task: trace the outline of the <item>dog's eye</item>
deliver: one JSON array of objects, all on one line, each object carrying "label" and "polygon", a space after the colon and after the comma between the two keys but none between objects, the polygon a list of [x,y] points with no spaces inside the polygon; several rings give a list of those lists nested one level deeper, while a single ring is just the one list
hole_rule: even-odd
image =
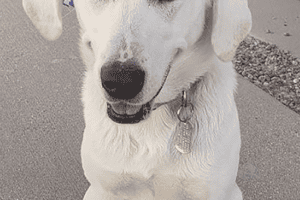
[{"label": "dog's eye", "polygon": [[93,48],[92,47],[92,43],[93,42],[89,41],[86,43],[88,47],[92,50]]},{"label": "dog's eye", "polygon": [[174,0],[157,0],[160,2],[158,3],[171,2],[176,1]]},{"label": "dog's eye", "polygon": [[174,0],[158,0],[158,2],[162,4],[163,3],[168,3],[176,1]]}]

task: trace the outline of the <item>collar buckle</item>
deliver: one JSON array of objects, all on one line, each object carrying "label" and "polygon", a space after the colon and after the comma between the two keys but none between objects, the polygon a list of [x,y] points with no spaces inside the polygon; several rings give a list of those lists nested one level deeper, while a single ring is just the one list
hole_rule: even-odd
[{"label": "collar buckle", "polygon": [[70,6],[74,7],[74,3],[73,0],[64,0],[63,3],[63,5],[69,7]]}]

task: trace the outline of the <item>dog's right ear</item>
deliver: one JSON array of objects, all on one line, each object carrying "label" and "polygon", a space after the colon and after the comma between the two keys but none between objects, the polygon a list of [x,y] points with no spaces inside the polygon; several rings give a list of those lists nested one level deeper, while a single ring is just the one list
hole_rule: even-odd
[{"label": "dog's right ear", "polygon": [[61,35],[62,31],[61,4],[61,0],[23,0],[22,2],[24,10],[35,26],[40,32],[42,36],[49,40],[55,40]]}]

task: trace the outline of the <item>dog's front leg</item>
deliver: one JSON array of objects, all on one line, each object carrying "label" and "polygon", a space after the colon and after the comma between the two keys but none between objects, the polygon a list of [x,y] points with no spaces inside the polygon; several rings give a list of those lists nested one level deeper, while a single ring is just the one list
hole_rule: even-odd
[{"label": "dog's front leg", "polygon": [[107,199],[101,195],[103,194],[99,194],[101,193],[101,189],[90,186],[86,192],[86,193],[83,200],[96,200],[100,199],[98,200]]},{"label": "dog's front leg", "polygon": [[237,185],[238,184],[235,184],[230,198],[232,200],[243,200],[242,193],[240,189]]},{"label": "dog's front leg", "polygon": [[100,187],[96,187],[92,185],[91,185],[86,192],[86,193],[83,200],[128,200],[125,198],[117,198],[113,195],[109,193],[104,191],[100,185]]},{"label": "dog's front leg", "polygon": [[120,198],[116,198],[114,195],[110,194],[109,193],[104,191],[101,186],[97,187],[91,185],[86,192],[86,193],[83,200],[125,200],[127,199]]},{"label": "dog's front leg", "polygon": [[149,190],[139,191],[140,193],[133,196],[125,197],[116,196],[111,193],[106,192],[101,188],[103,187],[96,187],[92,185],[88,188],[83,200],[142,200],[153,200],[154,198],[152,192]]}]

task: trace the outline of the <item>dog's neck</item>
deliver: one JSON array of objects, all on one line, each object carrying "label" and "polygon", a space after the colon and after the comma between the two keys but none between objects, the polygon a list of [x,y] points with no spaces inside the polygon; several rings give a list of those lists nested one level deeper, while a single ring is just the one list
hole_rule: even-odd
[{"label": "dog's neck", "polygon": [[[203,79],[201,76],[197,81],[192,84],[191,85],[188,89],[184,90],[186,94],[187,102],[188,103],[192,104],[194,107],[194,97],[197,89],[200,85],[203,80]],[[172,101],[167,103],[167,105],[173,116],[177,116],[177,113],[181,106],[182,106],[183,102],[183,90],[180,95],[179,93],[178,96],[178,97],[173,100]]]}]

